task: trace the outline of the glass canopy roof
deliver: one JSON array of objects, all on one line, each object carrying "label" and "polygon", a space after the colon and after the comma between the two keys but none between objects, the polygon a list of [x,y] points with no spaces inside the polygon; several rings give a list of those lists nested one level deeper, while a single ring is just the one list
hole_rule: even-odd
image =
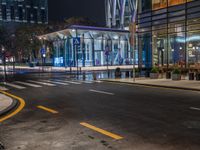
[{"label": "glass canopy roof", "polygon": [[85,26],[73,25],[68,28],[63,30],[58,31],[43,35],[37,37],[40,39],[48,40],[51,41],[65,39],[68,37],[72,37],[70,38],[84,36],[84,38],[92,38],[96,39],[100,38],[111,39],[116,40],[120,38],[120,39],[125,40],[129,40],[129,31],[125,30],[114,29],[98,27]]}]

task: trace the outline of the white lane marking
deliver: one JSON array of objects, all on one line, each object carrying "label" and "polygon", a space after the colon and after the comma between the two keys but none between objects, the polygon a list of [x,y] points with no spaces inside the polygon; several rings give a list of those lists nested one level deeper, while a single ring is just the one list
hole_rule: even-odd
[{"label": "white lane marking", "polygon": [[0,90],[5,91],[10,90],[4,87],[0,86]]},{"label": "white lane marking", "polygon": [[55,84],[64,85],[69,85],[69,84],[61,82],[49,80],[41,80],[39,81],[47,82]]},{"label": "white lane marking", "polygon": [[92,84],[94,82],[90,81],[81,81],[77,80],[77,82],[83,83]]},{"label": "white lane marking", "polygon": [[30,83],[26,82],[17,81],[14,83],[17,83],[28,86],[37,88],[42,87],[42,86]]},{"label": "white lane marking", "polygon": [[7,86],[8,86],[18,89],[26,89],[26,87],[21,86],[11,83],[4,82],[3,84]]},{"label": "white lane marking", "polygon": [[200,108],[193,107],[189,107],[191,108],[189,109],[196,110],[200,111]]},{"label": "white lane marking", "polygon": [[[66,80],[63,81],[64,82],[73,84],[80,85],[82,83],[70,81]],[[62,81],[62,80],[56,80],[58,81]]]},{"label": "white lane marking", "polygon": [[107,92],[103,91],[95,90],[90,89],[89,91],[92,92],[104,94],[110,95],[114,95],[114,93]]},{"label": "white lane marking", "polygon": [[31,82],[43,85],[50,86],[55,86],[57,85],[45,82],[36,81],[32,80],[28,80],[28,82]]}]

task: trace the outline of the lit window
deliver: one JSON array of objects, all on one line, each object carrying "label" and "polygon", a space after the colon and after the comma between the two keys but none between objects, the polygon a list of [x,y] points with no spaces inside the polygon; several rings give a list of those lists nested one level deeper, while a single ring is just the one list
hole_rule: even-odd
[{"label": "lit window", "polygon": [[167,0],[153,0],[152,3],[153,10],[159,9],[167,7]]}]

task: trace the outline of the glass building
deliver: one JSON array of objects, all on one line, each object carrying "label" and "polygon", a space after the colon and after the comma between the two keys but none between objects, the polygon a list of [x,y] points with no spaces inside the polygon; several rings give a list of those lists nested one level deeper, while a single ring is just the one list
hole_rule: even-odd
[{"label": "glass building", "polygon": [[54,66],[78,67],[99,66],[103,66],[110,65],[108,66],[121,65],[130,65],[133,61],[132,54],[130,50],[129,35],[129,31],[116,29],[104,28],[81,26],[74,25],[66,29],[40,36],[39,39],[47,41],[51,41],[53,46],[53,58]]},{"label": "glass building", "polygon": [[[137,27],[137,41],[135,45],[138,52],[138,59],[139,67],[144,68],[150,68],[153,66],[157,66],[165,68],[171,68],[176,65],[182,68],[191,68],[200,69],[200,0],[138,0]],[[130,0],[112,1],[106,0],[106,14],[107,26],[115,28],[123,28],[127,27],[131,21],[132,15],[132,9],[134,0]],[[125,21],[117,21],[122,19]],[[113,10],[110,9],[115,9],[115,11]]]},{"label": "glass building", "polygon": [[0,0],[0,22],[9,22],[26,23],[30,23],[47,24],[48,22],[48,0]]}]

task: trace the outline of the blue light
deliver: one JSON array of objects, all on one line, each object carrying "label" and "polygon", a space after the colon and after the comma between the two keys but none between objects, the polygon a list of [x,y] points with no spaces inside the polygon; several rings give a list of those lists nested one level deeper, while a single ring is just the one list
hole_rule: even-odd
[{"label": "blue light", "polygon": [[55,57],[54,60],[54,65],[57,66],[63,66],[64,62],[64,58],[62,57]]},{"label": "blue light", "polygon": [[184,37],[177,37],[176,40],[177,42],[182,43],[193,41],[199,41],[200,40],[200,36],[193,36],[186,38],[186,41]]}]

